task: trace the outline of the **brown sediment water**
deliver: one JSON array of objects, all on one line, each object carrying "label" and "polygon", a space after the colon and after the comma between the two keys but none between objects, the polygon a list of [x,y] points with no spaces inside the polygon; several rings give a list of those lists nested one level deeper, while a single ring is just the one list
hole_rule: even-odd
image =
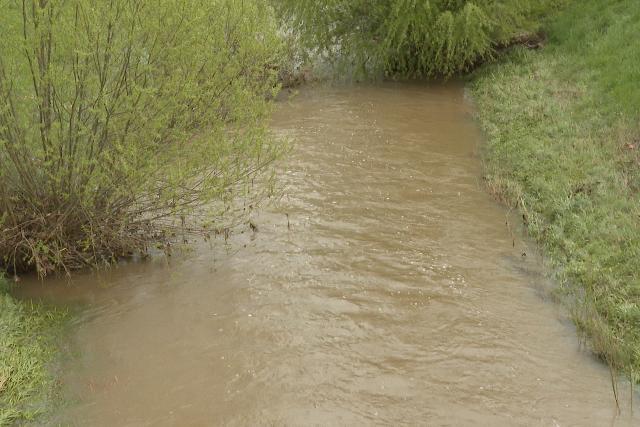
[{"label": "brown sediment water", "polygon": [[452,425],[594,426],[640,425],[640,418],[630,411],[628,385],[620,390],[621,415],[616,408],[609,370],[580,345],[575,330],[558,306],[544,299],[546,283],[539,259],[531,250],[505,209],[492,200],[483,187],[478,155],[481,139],[462,86],[388,83],[378,85],[310,88],[279,104],[273,120],[273,132],[294,142],[294,149],[280,164],[283,199],[252,218],[259,230],[234,233],[228,242],[197,243],[192,250],[171,258],[123,265],[105,272],[75,275],[73,279],[25,283],[20,292],[23,298],[36,297],[73,307],[76,314],[68,344],[72,353],[63,365],[63,387],[66,403],[51,423],[99,426],[226,425]]}]

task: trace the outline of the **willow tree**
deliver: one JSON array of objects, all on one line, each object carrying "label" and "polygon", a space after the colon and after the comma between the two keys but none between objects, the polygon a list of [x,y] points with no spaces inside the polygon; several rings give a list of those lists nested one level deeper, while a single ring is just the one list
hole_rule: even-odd
[{"label": "willow tree", "polygon": [[299,34],[308,49],[342,63],[348,63],[367,73],[383,72],[387,75],[398,75],[412,77],[448,76],[467,71],[478,63],[494,57],[497,47],[503,46],[536,30],[537,16],[561,0],[273,0],[281,14],[288,19],[292,30]]},{"label": "willow tree", "polygon": [[267,167],[279,148],[269,137],[264,124],[270,107],[266,99],[275,91],[280,39],[271,6],[261,0],[0,0],[0,267],[19,270],[36,267],[40,272],[99,264],[145,248],[154,241],[166,242],[178,229],[190,231],[214,229],[221,214],[230,211],[234,198],[246,195],[257,175]]}]

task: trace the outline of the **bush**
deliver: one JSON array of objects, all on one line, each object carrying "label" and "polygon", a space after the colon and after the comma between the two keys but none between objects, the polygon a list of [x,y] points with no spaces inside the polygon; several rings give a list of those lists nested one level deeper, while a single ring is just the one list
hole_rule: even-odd
[{"label": "bush", "polygon": [[418,77],[448,76],[467,71],[473,66],[494,56],[496,47],[510,43],[514,39],[537,29],[536,18],[559,0],[355,0],[274,0],[280,13],[289,19],[293,29],[302,34],[308,47],[331,58],[345,59],[365,73],[383,72],[387,75]]},{"label": "bush", "polygon": [[246,195],[253,180],[272,161],[279,147],[269,138],[265,124],[269,107],[268,99],[275,90],[281,44],[272,10],[263,0],[63,0],[0,0],[3,12],[0,18],[0,203],[0,266],[14,270],[37,268],[40,273],[110,262],[118,257],[145,249],[152,241],[165,241],[177,227],[188,232],[206,232],[237,196]]}]

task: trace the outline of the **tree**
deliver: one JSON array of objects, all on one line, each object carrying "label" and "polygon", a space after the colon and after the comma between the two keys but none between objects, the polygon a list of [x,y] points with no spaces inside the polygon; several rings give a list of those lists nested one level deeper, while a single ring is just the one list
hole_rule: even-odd
[{"label": "tree", "polygon": [[449,76],[467,71],[480,62],[490,59],[495,55],[496,47],[507,44],[515,37],[536,29],[536,17],[560,0],[274,0],[281,15],[288,19],[292,28],[301,35],[307,47],[315,53],[327,56],[342,63],[347,63],[366,73],[383,73],[387,75],[411,77],[424,77]]}]

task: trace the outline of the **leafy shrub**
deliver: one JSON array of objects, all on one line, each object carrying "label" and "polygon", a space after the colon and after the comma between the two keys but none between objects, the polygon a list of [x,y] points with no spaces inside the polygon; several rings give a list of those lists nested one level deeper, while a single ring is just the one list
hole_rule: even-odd
[{"label": "leafy shrub", "polygon": [[245,195],[254,179],[276,155],[279,147],[269,137],[264,124],[275,87],[281,42],[271,7],[261,0],[0,0],[0,133],[0,267],[18,270],[36,267],[41,273],[102,263],[145,248],[151,242],[166,239],[176,227],[189,231],[203,230],[230,207],[235,197]]},{"label": "leafy shrub", "polygon": [[536,18],[559,0],[313,0],[274,0],[281,14],[289,19],[292,27],[303,35],[308,47],[334,58],[346,59],[364,72],[383,72],[388,75],[419,77],[448,76],[467,71],[473,66],[494,56],[495,48],[536,29]]}]

